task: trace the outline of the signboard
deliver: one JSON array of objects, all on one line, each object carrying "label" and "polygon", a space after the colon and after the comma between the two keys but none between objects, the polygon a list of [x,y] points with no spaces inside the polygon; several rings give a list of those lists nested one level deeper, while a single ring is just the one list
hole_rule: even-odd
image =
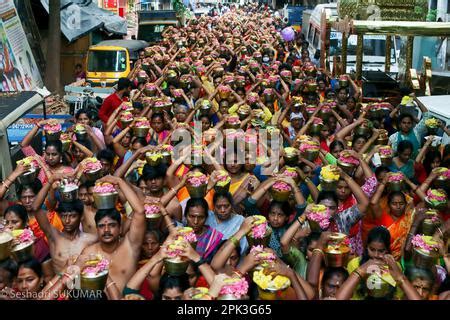
[{"label": "signboard", "polygon": [[119,8],[118,0],[103,0],[103,9],[105,9],[114,12],[116,14],[118,14],[118,6]]},{"label": "signboard", "polygon": [[43,82],[34,58],[15,6],[13,0],[0,0],[0,68],[3,72],[0,75],[0,91],[30,91],[34,89],[43,87]]}]

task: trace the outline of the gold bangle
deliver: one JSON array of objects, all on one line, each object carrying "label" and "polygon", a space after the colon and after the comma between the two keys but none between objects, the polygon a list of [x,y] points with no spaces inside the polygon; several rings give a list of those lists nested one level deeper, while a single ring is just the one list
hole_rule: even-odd
[{"label": "gold bangle", "polygon": [[2,181],[2,185],[8,190],[9,190],[9,186],[4,182],[6,181]]},{"label": "gold bangle", "polygon": [[107,289],[111,286],[115,284],[115,283],[113,280],[112,282],[108,284],[105,288],[106,289]]},{"label": "gold bangle", "polygon": [[316,248],[312,250],[312,253],[317,252],[321,253],[321,255],[324,255],[324,253],[322,249]]}]

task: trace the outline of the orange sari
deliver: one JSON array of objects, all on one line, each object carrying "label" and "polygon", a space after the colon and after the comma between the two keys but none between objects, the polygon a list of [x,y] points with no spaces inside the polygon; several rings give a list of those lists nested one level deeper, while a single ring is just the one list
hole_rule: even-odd
[{"label": "orange sari", "polygon": [[394,258],[397,260],[401,259],[402,249],[404,244],[406,240],[407,236],[412,224],[414,216],[414,206],[413,199],[406,194],[406,199],[407,203],[404,215],[396,220],[394,220],[390,214],[390,210],[387,201],[387,197],[385,197],[380,200],[380,204],[382,211],[382,216],[376,220],[376,225],[380,225],[386,227],[390,233],[391,239],[391,252]]}]

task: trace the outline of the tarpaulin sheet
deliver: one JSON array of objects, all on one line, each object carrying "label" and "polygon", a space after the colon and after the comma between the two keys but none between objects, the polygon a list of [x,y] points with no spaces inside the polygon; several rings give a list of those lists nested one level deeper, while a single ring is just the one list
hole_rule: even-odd
[{"label": "tarpaulin sheet", "polygon": [[[61,30],[70,43],[82,37],[91,32],[101,28],[110,33],[122,35],[127,35],[127,21],[119,16],[107,10],[100,8],[91,0],[61,0],[61,4],[60,8],[61,14]],[[49,0],[41,0],[41,3],[47,12],[49,12]]]}]

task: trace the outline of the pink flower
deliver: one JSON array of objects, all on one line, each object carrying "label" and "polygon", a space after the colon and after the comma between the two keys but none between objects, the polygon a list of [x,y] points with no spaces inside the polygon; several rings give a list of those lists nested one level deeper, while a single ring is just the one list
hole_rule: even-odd
[{"label": "pink flower", "polygon": [[29,243],[33,243],[35,239],[34,236],[34,235],[31,229],[25,228],[18,238],[18,239],[21,244]]},{"label": "pink flower", "polygon": [[345,155],[345,151],[343,152],[342,152],[338,160],[343,163],[350,164],[357,166],[359,165],[359,160],[354,157],[349,155]]},{"label": "pink flower", "polygon": [[112,193],[116,193],[117,191],[113,184],[107,183],[97,183],[94,188],[93,191],[94,193],[105,194]]},{"label": "pink flower", "polygon": [[230,124],[240,124],[241,122],[239,118],[239,116],[230,116],[227,118],[227,122]]},{"label": "pink flower", "polygon": [[253,227],[251,233],[252,237],[255,239],[261,239],[265,236],[268,224],[266,220],[265,222]]},{"label": "pink flower", "polygon": [[255,144],[256,146],[257,142],[257,135],[253,134],[246,134],[245,137],[245,142],[251,144]]},{"label": "pink flower", "polygon": [[420,234],[416,234],[412,239],[411,242],[415,248],[421,249],[425,251],[431,252],[432,251],[436,251],[440,248],[439,247],[438,243],[430,239],[425,238],[426,236]]},{"label": "pink flower", "polygon": [[149,83],[148,82],[145,86],[145,89],[150,90],[156,90],[156,85]]},{"label": "pink flower", "polygon": [[61,124],[59,123],[54,122],[46,124],[45,124],[43,128],[46,132],[51,133],[57,133],[61,131],[62,129]]},{"label": "pink flower", "polygon": [[274,184],[273,184],[272,188],[277,191],[290,191],[292,190],[291,186],[284,182],[280,181],[279,181]]},{"label": "pink flower", "polygon": [[83,162],[83,173],[94,172],[102,169],[102,165],[100,161],[96,158],[86,158]]},{"label": "pink flower", "polygon": [[138,120],[137,118],[134,126],[137,128],[150,128],[150,122],[146,119],[148,118],[138,118]]},{"label": "pink flower", "polygon": [[323,120],[319,118],[315,118],[313,121],[313,124],[319,125],[323,125]]},{"label": "pink flower", "polygon": [[306,215],[307,219],[315,222],[319,224],[319,225],[322,230],[326,230],[329,227],[330,223],[331,214],[329,210],[326,206],[322,205],[311,205],[307,210]]},{"label": "pink flower", "polygon": [[429,189],[427,192],[427,197],[429,201],[440,202],[446,202],[447,200],[447,196],[445,192],[441,189],[433,190],[434,189]]},{"label": "pink flower", "polygon": [[124,121],[128,121],[133,120],[133,114],[130,112],[123,112],[120,117],[120,119]]},{"label": "pink flower", "polygon": [[175,89],[173,92],[174,97],[181,97],[183,92],[183,90],[181,89]]},{"label": "pink flower", "polygon": [[[222,295],[232,295],[239,299],[247,294],[249,287],[248,283],[245,278],[239,278],[237,279],[230,279],[229,284],[225,284],[221,289],[219,294]],[[226,280],[225,283],[227,283]]]},{"label": "pink flower", "polygon": [[388,181],[391,182],[400,182],[404,180],[404,176],[403,173],[399,172],[397,173],[389,173]]},{"label": "pink flower", "polygon": [[380,155],[382,155],[386,157],[390,157],[393,156],[393,151],[391,147],[387,146],[382,146],[384,147],[380,147],[379,151]]},{"label": "pink flower", "polygon": [[187,181],[191,186],[195,187],[199,187],[203,185],[207,184],[208,180],[207,176],[199,172],[195,172],[197,173],[190,174],[190,176],[187,180]]},{"label": "pink flower", "polygon": [[307,151],[318,151],[320,150],[320,146],[316,143],[312,141],[306,141],[302,143],[301,144],[299,150],[302,154],[303,153]]},{"label": "pink flower", "polygon": [[155,102],[154,105],[156,107],[164,107],[165,103],[164,101],[160,100],[159,100]]},{"label": "pink flower", "polygon": [[195,233],[192,228],[188,227],[183,227],[185,228],[180,228],[179,227],[178,232],[186,242],[190,243],[194,243],[198,241],[197,237]]},{"label": "pink flower", "polygon": [[297,178],[298,176],[298,174],[295,170],[294,172],[295,168],[294,170],[290,170],[286,169],[283,173],[283,175],[288,177]]},{"label": "pink flower", "polygon": [[146,217],[147,216],[155,215],[160,213],[160,207],[156,205],[152,205],[146,204],[144,205]]},{"label": "pink flower", "polygon": [[288,70],[284,70],[280,72],[280,75],[284,77],[289,77],[291,76],[291,72]]},{"label": "pink flower", "polygon": [[449,169],[445,171],[441,174],[442,176],[448,178],[446,179],[450,179],[450,169]]},{"label": "pink flower", "polygon": [[83,269],[82,274],[88,276],[95,276],[107,270],[108,270],[109,265],[109,261],[106,259],[104,258],[98,262],[97,263],[95,266],[88,266]]},{"label": "pink flower", "polygon": [[244,133],[241,131],[237,131],[233,129],[227,129],[225,133],[227,139],[233,140],[236,139],[243,139],[244,137]]},{"label": "pink flower", "polygon": [[218,87],[218,91],[221,92],[226,93],[231,92],[231,88],[227,85],[221,85]]},{"label": "pink flower", "polygon": [[269,88],[266,88],[263,93],[263,94],[268,95],[272,95],[273,93],[273,89]]}]

